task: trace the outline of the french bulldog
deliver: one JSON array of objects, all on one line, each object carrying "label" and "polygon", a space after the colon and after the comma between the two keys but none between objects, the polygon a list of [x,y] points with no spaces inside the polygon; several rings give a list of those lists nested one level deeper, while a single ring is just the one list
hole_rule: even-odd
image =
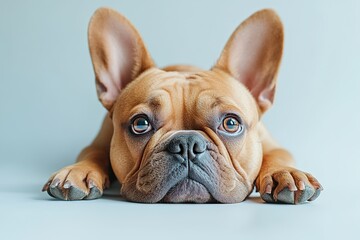
[{"label": "french bulldog", "polygon": [[114,10],[106,8],[99,8],[92,17],[88,29],[88,42],[95,75],[97,94],[102,105],[108,110],[99,133],[93,142],[81,152],[75,164],[68,166],[53,174],[42,189],[52,197],[65,200],[95,199],[102,196],[104,189],[110,186],[110,175],[115,175],[121,185],[121,195],[128,201],[150,203],[164,202],[175,203],[185,202],[202,203],[212,202],[227,203],[238,203],[247,198],[255,186],[262,199],[267,202],[296,204],[314,200],[318,197],[323,188],[313,176],[294,167],[293,157],[273,139],[261,121],[262,116],[273,104],[278,70],[282,58],[284,36],[282,23],[277,14],[272,10],[267,9],[256,12],[238,26],[228,41],[215,65],[208,71],[191,66],[179,65],[166,67],[162,69],[156,67],[137,30],[126,18]]}]

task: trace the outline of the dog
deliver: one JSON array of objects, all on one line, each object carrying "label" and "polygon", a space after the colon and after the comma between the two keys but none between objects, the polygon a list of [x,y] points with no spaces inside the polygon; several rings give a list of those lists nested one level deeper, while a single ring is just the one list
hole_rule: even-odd
[{"label": "dog", "polygon": [[284,33],[281,20],[273,10],[267,9],[256,12],[239,25],[229,39],[215,65],[207,71],[191,66],[179,65],[169,66],[162,69],[156,67],[137,30],[126,18],[114,10],[106,8],[100,8],[95,12],[90,21],[88,31],[88,42],[95,75],[97,94],[102,105],[108,110],[99,133],[93,142],[81,152],[75,164],[68,166],[53,174],[42,189],[52,197],[64,200],[96,199],[102,196],[104,189],[109,187],[111,176],[115,175],[121,185],[121,195],[128,201],[150,203],[164,202],[173,203],[187,202],[198,203],[216,202],[223,203],[238,203],[246,199],[255,187],[265,202],[297,204],[315,200],[323,189],[319,182],[311,174],[295,169],[293,157],[274,140],[261,121],[261,117],[273,104],[278,70],[282,58]]}]

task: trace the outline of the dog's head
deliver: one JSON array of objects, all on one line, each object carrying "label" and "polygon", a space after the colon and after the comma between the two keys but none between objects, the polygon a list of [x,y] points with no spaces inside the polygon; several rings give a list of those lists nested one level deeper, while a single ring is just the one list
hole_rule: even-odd
[{"label": "dog's head", "polygon": [[139,34],[130,22],[112,9],[98,9],[92,18],[89,27],[89,46],[95,73],[98,97],[111,116],[114,130],[111,145],[110,155],[112,168],[122,185],[122,194],[129,200],[141,202],[205,202],[214,201],[230,203],[243,201],[252,190],[254,181],[260,169],[262,158],[262,145],[258,133],[258,125],[261,115],[272,105],[276,83],[276,77],[282,54],[283,38],[283,27],[278,17],[272,10],[265,10],[255,13],[240,25],[231,36],[215,66],[209,72],[184,66],[184,72],[178,67],[163,69],[156,68]]}]

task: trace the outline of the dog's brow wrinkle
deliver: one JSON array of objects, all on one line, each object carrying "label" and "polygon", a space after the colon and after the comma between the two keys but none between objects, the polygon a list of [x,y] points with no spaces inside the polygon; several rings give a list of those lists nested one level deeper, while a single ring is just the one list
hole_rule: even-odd
[{"label": "dog's brow wrinkle", "polygon": [[158,97],[153,97],[148,100],[148,104],[153,108],[159,108],[161,105],[161,99]]},{"label": "dog's brow wrinkle", "polygon": [[218,97],[216,97],[215,100],[211,105],[211,107],[212,109],[220,105],[223,105],[225,103]]},{"label": "dog's brow wrinkle", "polygon": [[199,77],[196,75],[190,75],[185,77],[187,78],[185,79],[190,80],[196,79]]}]

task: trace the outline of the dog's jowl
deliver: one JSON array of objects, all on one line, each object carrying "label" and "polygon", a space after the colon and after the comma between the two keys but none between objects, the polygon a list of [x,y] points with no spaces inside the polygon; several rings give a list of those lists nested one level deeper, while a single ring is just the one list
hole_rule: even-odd
[{"label": "dog's jowl", "polygon": [[90,22],[88,32],[89,45],[95,76],[96,87],[99,100],[108,111],[100,131],[94,141],[81,152],[75,164],[66,167],[53,174],[42,189],[55,198],[66,200],[94,199],[102,196],[103,190],[109,186],[109,176],[114,174],[121,184],[121,195],[130,201],[151,203],[160,202],[190,202],[203,203],[210,202],[235,203],[243,201],[252,192],[254,185],[265,202],[291,203],[295,204],[313,200],[318,197],[322,189],[318,181],[311,175],[295,168],[293,158],[288,152],[275,142],[261,121],[261,117],[273,104],[276,85],[276,80],[283,49],[283,26],[278,16],[271,10],[263,10],[255,13],[246,20],[234,31],[215,65],[209,70],[203,70],[195,67],[179,65],[162,68],[156,67],[138,32],[128,20],[114,10],[102,8],[95,12]]}]

